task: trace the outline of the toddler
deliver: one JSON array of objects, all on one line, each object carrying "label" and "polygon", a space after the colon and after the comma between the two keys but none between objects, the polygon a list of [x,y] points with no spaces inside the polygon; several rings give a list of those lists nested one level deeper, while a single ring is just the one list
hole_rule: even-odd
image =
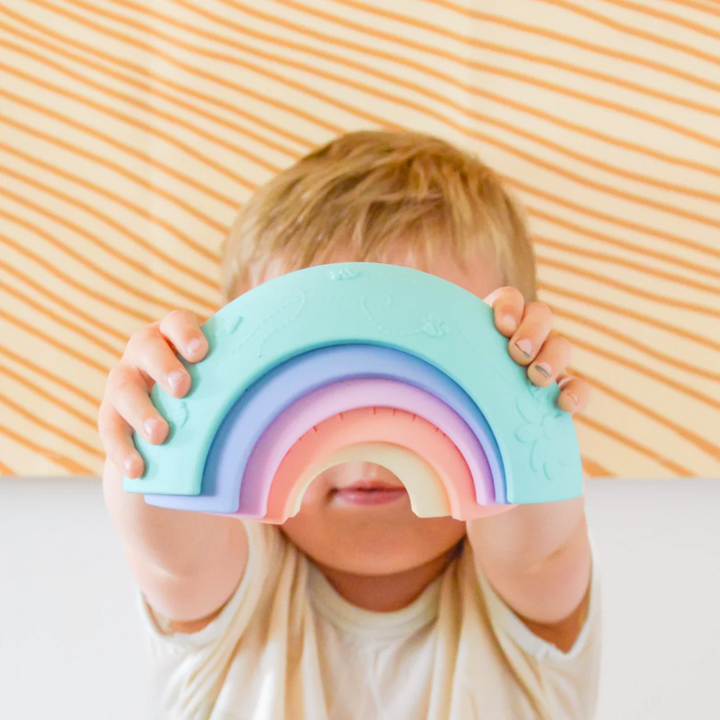
[{"label": "toddler", "polygon": [[[202,361],[209,348],[196,316],[179,309],[133,334],[119,364],[110,372],[98,424],[107,456],[103,480],[107,507],[122,535],[152,648],[158,717],[179,720],[581,720],[592,717],[597,692],[600,648],[599,594],[582,498],[554,503],[519,506],[503,514],[469,522],[415,516],[402,483],[383,467],[366,462],[348,463],[324,471],[305,493],[299,513],[281,526],[150,506],[141,496],[123,493],[121,476],[141,477],[144,462],[133,446],[133,431],[152,443],[163,443],[169,428],[148,395],[154,383],[176,398],[190,391],[190,378],[175,353],[192,362]],[[567,340],[553,333],[551,309],[536,300],[535,258],[523,217],[493,171],[470,155],[435,137],[398,130],[348,133],[300,160],[258,191],[240,212],[223,248],[222,287],[226,302],[278,275],[307,266],[342,261],[374,261],[408,266],[442,277],[470,291],[493,307],[496,327],[508,340],[508,351],[536,385],[560,384],[559,408],[573,414],[586,406],[590,389],[584,380],[564,375],[571,349]]]}]

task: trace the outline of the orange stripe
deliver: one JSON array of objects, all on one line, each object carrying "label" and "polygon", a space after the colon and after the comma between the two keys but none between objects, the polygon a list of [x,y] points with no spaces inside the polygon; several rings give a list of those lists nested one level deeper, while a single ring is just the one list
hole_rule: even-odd
[{"label": "orange stripe", "polygon": [[[94,22],[90,19],[74,13],[44,0],[29,0],[27,1],[46,8],[81,25],[91,28],[99,32],[146,51],[156,58],[161,58],[174,66],[179,67],[195,75],[232,89],[238,90],[243,94],[261,101],[267,104],[300,117],[319,127],[324,128],[339,135],[343,131],[340,127],[330,123],[319,117],[256,92],[251,89],[198,69],[190,63],[186,64],[161,51],[158,46],[139,41],[133,36],[122,33]],[[248,63],[240,63],[246,68],[255,69]],[[220,56],[220,59],[228,59],[230,56]],[[143,74],[147,75],[149,71],[145,70]]]},{"label": "orange stripe", "polygon": [[705,393],[696,390],[648,367],[622,356],[604,349],[586,341],[568,332],[563,332],[560,334],[576,346],[584,349],[595,355],[611,360],[626,368],[634,370],[643,376],[651,378],[673,389],[715,409],[720,411],[720,401],[716,400]]},{"label": "orange stripe", "polygon": [[[210,53],[199,48],[183,43],[177,42],[173,44],[189,48],[202,55],[213,57],[217,57],[251,69],[292,87],[298,88],[320,99],[335,105],[350,112],[360,115],[382,126],[389,126],[381,118],[377,118],[370,114],[361,111],[355,108],[351,108],[344,104],[336,102],[320,93],[310,88],[305,88],[301,85],[293,82],[233,57],[214,53]],[[495,139],[476,132],[470,131],[440,116],[440,119],[444,120],[454,127],[475,137],[479,137],[487,142],[500,146],[511,152],[516,152],[513,148],[509,148]],[[109,14],[120,22],[125,22],[130,25],[139,27],[142,29],[147,29],[145,25],[132,21],[133,22],[114,14]],[[125,35],[120,36],[128,42],[133,42],[132,38]],[[327,76],[331,79],[338,79],[326,73],[319,73],[320,75]],[[346,80],[346,84],[355,85],[359,84],[350,82]],[[282,62],[282,59],[271,57],[276,61]],[[97,8],[91,8],[96,12],[101,13]],[[396,98],[388,96],[389,100],[396,100]],[[255,54],[259,54],[258,49],[254,49]],[[100,25],[101,31],[107,30]],[[101,14],[108,15],[104,10]],[[660,234],[657,230],[654,234]],[[117,35],[114,31],[112,34]],[[169,42],[173,42],[170,38]]]},{"label": "orange stripe", "polygon": [[[229,197],[217,192],[211,188],[196,181],[192,178],[171,168],[165,164],[157,161],[153,156],[139,151],[104,134],[67,116],[41,105],[34,103],[23,97],[3,89],[0,95],[19,104],[30,108],[41,114],[45,115],[98,139],[124,152],[145,162],[153,168],[156,168],[204,194],[231,207],[235,206],[236,202]],[[99,156],[79,148],[75,151],[81,156],[96,159],[98,163],[112,168],[112,164]],[[0,63],[0,68],[20,77],[25,75],[14,68]],[[219,225],[213,221],[208,223],[214,226]]]},{"label": "orange stripe", "polygon": [[[47,193],[79,207],[117,230],[129,239],[134,241],[154,256],[166,262],[177,270],[184,272],[209,287],[217,290],[217,283],[172,258],[114,219],[110,216],[79,200],[37,180],[5,167],[5,172],[29,184],[38,186]],[[44,169],[72,182],[74,182],[135,211],[140,215],[172,232],[172,227],[152,214],[136,206],[113,193],[49,164],[0,143],[1,149],[20,158],[29,163]],[[209,301],[160,276],[158,282],[201,305],[208,305]],[[147,264],[140,263],[139,266],[146,268]]]},{"label": "orange stripe", "polygon": [[12,370],[0,363],[0,372],[10,377],[20,384],[24,385],[35,393],[51,403],[54,406],[62,409],[71,414],[79,420],[97,431],[97,419],[89,417],[72,406],[66,403],[56,396],[46,391],[42,388],[16,373]]},{"label": "orange stripe", "polygon": [[611,386],[572,367],[568,366],[567,371],[568,373],[584,379],[593,386],[622,403],[632,408],[666,428],[672,431],[714,459],[720,461],[720,447],[682,426],[666,418],[627,395],[616,390]]},{"label": "orange stripe", "polygon": [[[362,118],[378,122],[371,114],[353,107],[319,91],[288,78],[282,74],[273,72],[264,67],[252,63],[236,56],[207,50],[200,46],[184,42],[172,36],[161,33],[157,26],[149,26],[119,14],[100,9],[94,6],[85,4],[78,0],[69,0],[74,4],[97,15],[111,19],[120,25],[125,25],[142,32],[147,32],[172,46],[201,56],[223,61],[265,76],[287,86],[305,93]],[[96,29],[100,32],[117,37],[128,43],[148,50],[156,57],[162,56],[156,46],[136,41],[133,36],[119,33],[104,26],[93,23],[86,17],[75,15],[44,0],[30,0],[34,3],[45,6],[82,24]],[[296,63],[291,63],[283,58],[265,53],[254,47],[245,46],[235,40],[230,46],[233,50],[242,49],[258,57],[263,57],[281,64],[290,65],[295,68],[307,69],[307,66]],[[312,68],[310,72],[328,79],[338,79],[334,75]],[[399,127],[395,124],[380,119],[379,124],[383,127]],[[351,86],[355,84],[343,77],[343,84]],[[216,76],[210,75],[212,81],[217,80]],[[336,130],[339,134],[343,130],[338,127]],[[224,39],[215,37],[220,43]],[[148,9],[142,8],[143,13]]]},{"label": "orange stripe", "polygon": [[[64,326],[85,338],[94,346],[103,349],[114,358],[117,359],[122,355],[122,348],[113,346],[98,338],[97,336],[71,321],[66,319],[27,296],[16,288],[9,285],[5,284],[2,289],[11,296],[17,299],[21,304],[25,304],[39,313],[47,316],[57,324]],[[34,334],[35,328],[29,325],[27,328],[28,333]]]},{"label": "orange stripe", "polygon": [[[262,68],[258,68],[236,58],[207,51],[199,47],[175,40],[170,36],[159,34],[158,36],[175,46],[184,48],[204,56],[215,57],[252,69],[287,85],[301,89],[309,94],[329,102],[338,107],[354,113],[374,122],[381,126],[387,126],[383,119],[331,99],[312,89],[278,76]],[[449,125],[476,138],[480,138],[491,144],[501,147],[512,153],[528,158],[532,157],[500,142],[495,138],[476,132],[471,131],[453,122],[439,113],[429,110],[409,101],[401,101],[404,106],[411,107],[443,121]],[[345,84],[394,102],[399,102],[397,97],[376,90],[367,86],[300,63],[292,63],[292,67],[298,67],[318,76]],[[93,12],[111,18],[142,30],[148,30],[148,26],[118,15],[92,7]],[[263,56],[280,63],[291,64],[285,59],[265,53],[253,47],[252,52],[256,55]],[[220,43],[227,42],[224,38],[211,33],[203,33],[195,30],[196,34],[206,35]],[[307,51],[336,61],[340,59],[330,54],[309,50]],[[152,14],[172,24],[177,23],[157,13]],[[580,184],[586,184],[586,179],[576,175]],[[137,9],[136,5],[125,2],[120,4]],[[247,49],[241,44],[234,41],[232,46]],[[534,160],[539,164],[552,168],[551,164]],[[73,0],[74,4],[88,7],[79,0]],[[182,24],[178,25],[192,33],[194,30]],[[346,64],[363,68],[360,64],[346,62]],[[292,43],[283,43],[291,47],[302,47]],[[709,224],[716,224],[714,220],[706,219]],[[158,35],[156,27],[153,32]],[[569,174],[563,170],[561,174]],[[712,138],[710,143],[716,143]],[[383,76],[375,71],[374,74]],[[717,144],[720,148],[720,140]]]},{"label": "orange stripe", "polygon": [[[0,23],[0,27],[5,28],[15,35],[37,44],[43,49],[51,51],[104,73],[143,90],[157,95],[179,106],[208,118],[231,129],[254,139],[282,153],[292,155],[294,151],[282,146],[269,138],[259,135],[218,115],[212,114],[201,108],[196,104],[187,103],[169,94],[159,90],[160,85],[169,87],[193,98],[198,99],[249,120],[283,137],[306,147],[314,147],[314,143],[245,110],[235,105],[195,90],[179,83],[175,83],[158,75],[153,75],[152,85],[148,83],[143,83],[100,64],[94,63],[87,58],[49,43],[46,38],[41,39],[23,32],[16,27]],[[90,45],[83,44],[74,38],[68,39],[44,26],[0,7],[0,12],[4,12],[8,15],[48,37],[52,37],[62,43],[68,43],[78,49],[147,77],[149,73],[147,68],[120,58],[116,58]]]},{"label": "orange stripe", "polygon": [[24,331],[41,338],[46,342],[52,345],[81,362],[97,370],[104,376],[109,373],[110,367],[102,364],[78,352],[73,348],[59,341],[43,332],[37,328],[33,328],[31,332],[26,325],[8,313],[4,312],[0,306],[0,318],[18,327]]},{"label": "orange stripe", "polygon": [[655,293],[617,281],[608,276],[603,276],[573,265],[549,258],[542,258],[542,264],[546,266],[567,271],[576,276],[582,276],[624,291],[630,294],[656,302],[662,305],[689,310],[697,313],[720,318],[720,309],[711,308]]},{"label": "orange stripe", "polygon": [[[333,0],[336,4],[361,10],[370,14],[400,22],[415,28],[427,31],[466,45],[529,61],[535,64],[558,68],[584,77],[588,77],[629,89],[635,92],[693,109],[715,115],[720,114],[720,109],[663,92],[662,91],[597,71],[593,69],[575,65],[557,59],[528,52],[518,48],[505,46],[461,34],[439,25],[426,22],[378,7],[369,6],[354,0]],[[496,74],[510,71],[470,60],[466,55],[456,55],[439,47],[428,45],[397,35],[381,31],[375,27],[366,26],[316,9],[293,0],[277,0],[277,2],[300,10],[308,14],[338,23],[346,27],[366,32],[374,37],[383,37],[405,47],[418,49],[440,57],[445,57],[465,66],[483,69]],[[538,78],[514,72],[511,76],[532,84],[538,84]],[[559,92],[566,92],[562,86],[556,86]]]},{"label": "orange stripe", "polygon": [[709,27],[704,25],[700,25],[682,17],[661,11],[654,7],[641,5],[623,0],[604,0],[604,2],[658,18],[687,28],[704,35],[711,37],[720,39],[720,32],[715,31]]},{"label": "orange stripe", "polygon": [[[569,245],[538,235],[533,235],[532,238],[535,245],[550,247],[556,248],[580,257],[599,260],[626,268],[630,268],[654,278],[662,279],[698,290],[703,290],[712,294],[720,296],[720,286],[707,284],[694,279],[671,273],[662,271],[650,266],[637,263],[622,257],[618,257],[607,253],[592,251],[583,247]],[[538,258],[539,264],[545,263],[545,258]]]},{"label": "orange stripe", "polygon": [[[461,104],[451,102],[449,98],[432,92],[426,87],[385,73],[363,64],[304,45],[246,29],[242,25],[228,21],[196,6],[189,6],[182,0],[175,0],[176,3],[189,8],[200,15],[222,22],[223,26],[229,25],[239,32],[266,41],[330,60],[334,63],[354,68],[435,99],[472,117],[527,137],[561,152],[567,152],[566,148],[548,141],[521,128],[471,110]],[[354,86],[363,91],[423,112],[451,125],[451,120],[439,113],[416,103],[380,91],[375,88],[324,72],[315,67],[285,59],[253,48],[254,53],[274,61],[300,68],[309,73]],[[199,36],[208,38],[219,43],[249,49],[236,41],[230,41],[223,37],[180,22],[127,0],[115,0],[118,4],[138,10]],[[682,126],[602,100],[594,99],[596,103],[669,127],[679,133],[686,134],[720,148],[720,142],[714,138],[693,132]],[[476,88],[461,87],[465,90],[485,95],[499,102],[562,125],[568,125],[567,121],[514,101],[486,93]],[[595,187],[609,193],[681,215],[687,211],[640,197],[597,182],[592,182]],[[511,149],[513,153],[518,154],[532,162],[575,180],[581,184],[587,184],[588,180],[559,166],[541,160],[530,154]],[[720,222],[700,215],[688,213],[688,217],[720,228]],[[162,35],[165,40],[205,55],[201,48],[173,41],[170,36]],[[263,16],[271,21],[301,31],[305,30],[271,16]],[[326,40],[348,46],[348,44],[320,34],[308,32]],[[433,73],[431,69],[419,64],[401,60],[426,72]],[[363,52],[381,56],[386,54],[371,51],[359,45]],[[573,129],[587,134],[587,128],[573,125]],[[485,138],[487,142],[500,146],[498,140]],[[560,86],[554,87],[560,91],[570,92]],[[84,6],[82,0],[72,0],[77,4]],[[128,23],[143,28],[142,23]],[[95,7],[94,12],[106,14]],[[263,15],[253,10],[253,14]],[[390,54],[390,58],[398,59]]]},{"label": "orange stripe", "polygon": [[59,453],[39,445],[20,435],[4,425],[0,425],[0,436],[4,436],[9,438],[39,455],[53,462],[73,474],[80,475],[93,475],[90,469]]},{"label": "orange stripe", "polygon": [[[226,228],[193,208],[193,206],[167,192],[160,186],[151,184],[148,180],[127,170],[119,165],[63,140],[59,137],[45,133],[36,128],[16,121],[6,116],[0,116],[0,121],[17,128],[31,135],[42,139],[51,144],[56,145],[76,154],[85,157],[126,177],[142,186],[147,190],[163,197],[192,215],[221,232],[226,232]],[[219,257],[200,245],[193,245],[194,249],[209,259],[217,261]]]},{"label": "orange stripe", "polygon": [[504,17],[478,11],[447,0],[424,0],[432,4],[452,10],[462,15],[487,23],[496,24],[533,35],[557,41],[575,47],[604,56],[611,57],[681,78],[697,85],[715,90],[720,90],[720,84],[700,76],[696,76],[668,65],[662,64],[641,56],[623,52],[610,48],[588,42],[576,37],[555,32],[544,28],[523,23]]},{"label": "orange stripe", "polygon": [[0,475],[14,477],[18,475],[18,474],[6,465],[0,461]]},{"label": "orange stripe", "polygon": [[587,426],[607,436],[612,438],[618,442],[631,448],[640,454],[653,460],[676,473],[680,477],[696,477],[697,474],[685,467],[676,463],[675,462],[660,455],[655,451],[642,445],[628,437],[624,436],[613,428],[609,427],[601,422],[590,418],[585,415],[573,415],[574,421]]},{"label": "orange stripe", "polygon": [[[256,189],[257,185],[213,160],[208,156],[198,152],[189,145],[171,135],[136,118],[73,92],[66,88],[39,79],[12,66],[7,66],[0,63],[1,68],[33,84],[97,110],[152,135],[159,137],[225,176],[252,191]],[[148,110],[148,106],[109,89],[102,91]],[[182,126],[183,122],[155,108],[151,108],[154,114],[171,120]],[[216,197],[221,197],[206,186],[198,184],[194,186]],[[203,131],[197,130],[198,133],[222,145],[224,143]],[[117,143],[118,147],[134,154],[137,152],[129,146]],[[86,127],[68,120],[66,116],[60,116],[65,121],[82,128]],[[93,131],[92,133],[101,138],[107,137]],[[166,169],[164,165],[158,164],[159,168]],[[72,78],[73,73],[65,72]],[[265,160],[257,163],[265,165]],[[87,80],[88,85],[95,86]],[[139,154],[146,158],[151,156]],[[250,159],[249,154],[242,152]],[[61,72],[63,68],[55,68]]]},{"label": "orange stripe", "polygon": [[[279,169],[263,158],[238,145],[231,144],[216,135],[206,131],[199,126],[186,122],[176,115],[162,111],[159,107],[143,102],[132,96],[115,90],[108,86],[94,81],[62,65],[52,64],[52,69],[78,81],[100,92],[139,108],[153,115],[196,133],[210,142],[235,152],[256,164],[276,174]],[[231,178],[253,190],[256,186],[243,177],[233,173],[227,168],[196,152],[189,146],[173,136],[162,132],[157,128],[134,117],[121,112],[111,107],[71,92],[66,88],[38,80],[35,76],[29,74],[25,77],[32,82],[97,109],[102,112],[163,138]],[[21,54],[31,57],[45,65],[51,66],[45,58],[21,46],[0,39],[0,44],[10,48]]]},{"label": "orange stripe", "polygon": [[[631,268],[651,277],[666,280],[698,290],[703,290],[714,295],[720,295],[720,288],[716,285],[709,285],[698,280],[667,272],[650,266],[634,262],[625,258],[594,251],[586,248],[560,243],[540,235],[532,235],[533,244],[554,248],[585,258],[591,258],[626,268]],[[546,260],[539,257],[538,262],[542,263]]]},{"label": "orange stripe", "polygon": [[580,213],[584,214],[655,237],[664,239],[684,247],[691,247],[695,250],[716,257],[720,257],[720,250],[709,246],[705,246],[701,244],[659,229],[637,223],[612,215],[607,214],[579,204],[562,197],[540,190],[521,181],[516,180],[505,175],[506,182],[524,191],[551,201]]},{"label": "orange stripe", "polygon": [[[60,280],[65,282],[78,290],[103,303],[113,308],[122,310],[128,314],[141,321],[148,324],[154,321],[155,319],[119,302],[89,288],[83,285],[70,276],[65,274],[54,265],[28,250],[24,247],[6,236],[0,234],[0,242],[13,248],[15,251],[24,255],[41,266],[54,275]],[[0,211],[0,217],[4,214]]]},{"label": "orange stripe", "polygon": [[94,406],[99,405],[100,400],[87,393],[80,388],[72,384],[63,378],[50,372],[49,370],[34,363],[27,358],[18,355],[8,348],[0,345],[0,354],[3,355],[20,364],[26,369],[30,369],[39,375],[49,380],[71,392]]},{"label": "orange stripe", "polygon": [[[628,241],[620,240],[610,235],[583,227],[544,210],[525,204],[525,208],[530,216],[540,218],[583,235],[595,238],[609,244],[650,257],[665,261],[677,266],[684,267],[698,273],[705,274],[715,278],[720,278],[720,272],[709,267],[690,262],[681,257],[663,253],[652,248],[640,245],[635,245]],[[678,239],[677,244],[685,249],[690,248],[701,252],[709,250],[704,246],[689,240],[682,242]]]},{"label": "orange stripe", "polygon": [[623,317],[629,317],[644,323],[652,327],[658,328],[692,341],[702,346],[708,347],[714,350],[720,351],[720,343],[715,342],[709,337],[696,334],[682,328],[671,325],[653,317],[636,312],[629,306],[619,306],[601,300],[596,297],[592,297],[571,291],[546,282],[541,282],[537,284],[539,290],[544,290],[582,302],[589,305],[611,311]]},{"label": "orange stripe", "polygon": [[[116,329],[102,322],[95,317],[86,313],[59,295],[55,294],[46,287],[35,281],[29,276],[0,259],[0,268],[5,270],[9,274],[14,276],[39,293],[50,299],[52,303],[64,308],[68,311],[77,315],[88,323],[113,336],[120,340],[123,346],[127,339],[126,335],[120,332]],[[96,338],[94,341],[102,347],[104,342]],[[116,353],[118,349],[111,345],[104,346],[110,348]],[[12,294],[12,287],[10,291]]]},{"label": "orange stripe", "polygon": [[[700,12],[704,12],[718,16],[720,16],[720,9],[717,9],[711,6],[704,5],[697,2],[689,2],[686,0],[666,0],[666,2],[672,2],[680,5],[686,7],[691,8]],[[711,2],[718,0],[709,0]]]},{"label": "orange stripe", "polygon": [[654,42],[662,47],[668,47],[707,61],[714,64],[720,65],[720,58],[714,56],[689,45],[670,40],[662,36],[647,32],[635,27],[624,24],[597,13],[590,11],[585,8],[563,0],[539,0],[547,4],[561,7],[569,11],[592,19],[599,23],[607,26],[636,38],[642,38]]},{"label": "orange stripe", "polygon": [[601,324],[585,316],[574,313],[551,303],[547,303],[555,316],[565,317],[585,326],[590,327],[632,347],[656,359],[666,363],[686,372],[720,383],[720,373],[715,373],[704,368],[686,363],[638,341],[631,337],[614,330],[611,326]]},{"label": "orange stripe", "polygon": [[102,458],[105,458],[105,453],[98,449],[84,443],[71,434],[47,422],[5,396],[0,396],[0,401],[30,421],[48,431],[60,437],[91,455]]},{"label": "orange stripe", "polygon": [[[313,35],[325,41],[360,51],[369,55],[397,62],[436,77],[462,90],[539,117],[582,134],[643,154],[685,167],[689,167],[720,177],[720,172],[717,168],[659,152],[653,149],[617,138],[477,87],[460,82],[450,75],[402,57],[314,32],[309,29],[293,25],[272,16],[264,16],[273,22],[309,35]],[[445,57],[468,67],[538,86],[588,102],[635,115],[638,111],[530,76],[475,61],[469,61],[464,57],[357,24],[332,15],[311,9],[290,0],[277,0],[283,4],[302,8],[307,12],[325,19],[329,18],[341,26],[370,32],[375,36],[385,37],[409,47],[417,48],[441,57]],[[465,107],[466,114],[489,123],[497,124],[506,129],[580,161],[618,175],[677,192],[716,201],[719,195],[680,186],[611,165],[529,132],[522,127],[499,121]],[[402,20],[402,16],[376,8],[367,11]],[[720,108],[702,106],[694,108],[720,117]],[[348,0],[334,0],[345,5],[365,9],[364,5]],[[468,42],[465,37],[435,29],[438,33]],[[408,19],[407,24],[432,29],[428,24]],[[524,57],[522,53],[504,48],[504,52],[515,57]],[[261,17],[263,13],[243,7],[243,12]],[[432,97],[432,93],[420,86],[411,86],[416,90]],[[651,115],[643,115],[643,120],[650,118],[652,122],[664,122]],[[688,129],[676,124],[674,130],[685,133]],[[473,45],[484,47],[483,43],[473,39]],[[436,99],[449,103],[448,99],[435,95]],[[501,46],[491,46],[492,51]]]},{"label": "orange stripe", "polygon": [[[175,309],[177,305],[155,296],[148,295],[131,284],[111,275],[103,270],[100,266],[83,257],[69,246],[64,244],[39,228],[19,217],[0,210],[0,214],[36,232],[57,247],[63,252],[91,268],[101,276],[130,293],[147,302],[168,310]],[[97,238],[75,224],[4,188],[4,195],[44,216],[69,228],[104,250],[114,257],[134,267],[143,275],[154,280],[152,273],[148,272],[147,268],[129,258],[125,257],[111,246],[107,245]],[[34,185],[38,183],[28,181],[28,185]]]},{"label": "orange stripe", "polygon": [[587,475],[592,478],[603,478],[616,477],[616,475],[599,463],[585,456],[581,456],[582,466]]}]

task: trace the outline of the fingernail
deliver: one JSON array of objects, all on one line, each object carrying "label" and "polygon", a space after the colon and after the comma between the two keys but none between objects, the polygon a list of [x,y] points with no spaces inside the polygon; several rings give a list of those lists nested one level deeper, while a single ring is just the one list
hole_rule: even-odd
[{"label": "fingernail", "polygon": [[194,355],[196,351],[198,351],[204,344],[202,340],[197,337],[189,342],[186,348],[186,354],[190,355]]},{"label": "fingernail", "polygon": [[502,315],[501,318],[501,322],[505,328],[506,327],[514,332],[517,328],[517,322],[515,318],[511,315]]},{"label": "fingernail", "polygon": [[175,392],[184,380],[184,373],[177,371],[169,374],[168,377],[168,383]]},{"label": "fingernail", "polygon": [[574,405],[579,405],[579,401],[576,395],[572,393],[568,392],[564,393],[571,401]]},{"label": "fingernail", "polygon": [[123,467],[126,475],[129,476],[133,474],[133,470],[135,465],[135,460],[134,456],[127,456],[123,462]]},{"label": "fingernail", "polygon": [[154,432],[159,425],[159,422],[155,419],[147,419],[144,424],[144,428],[146,433],[149,437],[153,436]]},{"label": "fingernail", "polygon": [[546,363],[538,363],[533,366],[542,374],[548,379],[552,373],[552,369],[550,365]]},{"label": "fingernail", "polygon": [[516,347],[527,357],[531,357],[532,348],[532,344],[530,340],[526,338],[524,338],[515,342]]}]

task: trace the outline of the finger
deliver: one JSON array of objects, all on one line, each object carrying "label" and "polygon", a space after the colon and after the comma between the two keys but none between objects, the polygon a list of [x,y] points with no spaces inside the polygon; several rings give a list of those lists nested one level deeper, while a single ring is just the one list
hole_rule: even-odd
[{"label": "finger", "polygon": [[123,358],[127,365],[137,367],[152,382],[147,382],[147,390],[151,388],[153,383],[158,383],[163,390],[174,397],[181,397],[187,394],[191,386],[191,379],[185,367],[178,358],[165,337],[160,331],[158,323],[153,323],[131,337]]},{"label": "finger", "polygon": [[147,386],[138,368],[121,363],[112,369],[108,377],[108,386],[106,392],[106,400],[111,403],[118,413],[139,435],[152,444],[161,444],[166,438],[169,431],[169,426],[149,397]]},{"label": "finger", "polygon": [[591,394],[590,384],[584,379],[573,376],[560,376],[558,380],[558,386],[562,389],[557,402],[560,409],[571,414],[579,413],[585,410],[589,402]]},{"label": "finger", "polygon": [[511,338],[509,342],[509,351],[514,360],[524,366],[529,365],[535,358],[542,345],[548,337],[552,328],[552,313],[548,306],[543,303],[535,301],[526,305],[523,318],[517,331]]},{"label": "finger", "polygon": [[111,403],[104,401],[100,407],[98,415],[98,428],[102,445],[107,456],[115,465],[122,474],[130,478],[141,477],[144,471],[144,461],[136,449],[133,440],[133,429],[118,413]]},{"label": "finger", "polygon": [[198,317],[193,313],[182,310],[174,310],[166,315],[159,324],[159,332],[172,343],[182,357],[191,362],[198,362],[204,358],[208,351],[209,347],[207,340],[201,328]]},{"label": "finger", "polygon": [[565,369],[570,363],[572,352],[572,347],[569,341],[561,336],[551,336],[544,342],[534,360],[528,369],[528,376],[535,385],[545,387],[552,383]]},{"label": "finger", "polygon": [[509,337],[517,330],[523,316],[523,311],[525,302],[522,293],[516,288],[509,286],[505,286],[496,290],[484,299],[484,302],[492,307],[494,311],[495,324],[497,328],[504,336]]}]

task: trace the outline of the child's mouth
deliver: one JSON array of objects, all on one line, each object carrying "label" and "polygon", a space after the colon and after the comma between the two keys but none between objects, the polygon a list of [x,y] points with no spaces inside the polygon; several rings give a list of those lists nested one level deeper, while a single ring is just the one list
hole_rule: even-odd
[{"label": "child's mouth", "polygon": [[386,483],[379,481],[360,481],[348,486],[340,488],[334,488],[333,493],[334,497],[345,503],[356,505],[378,505],[393,502],[407,495],[407,492],[404,486],[400,485]]}]

